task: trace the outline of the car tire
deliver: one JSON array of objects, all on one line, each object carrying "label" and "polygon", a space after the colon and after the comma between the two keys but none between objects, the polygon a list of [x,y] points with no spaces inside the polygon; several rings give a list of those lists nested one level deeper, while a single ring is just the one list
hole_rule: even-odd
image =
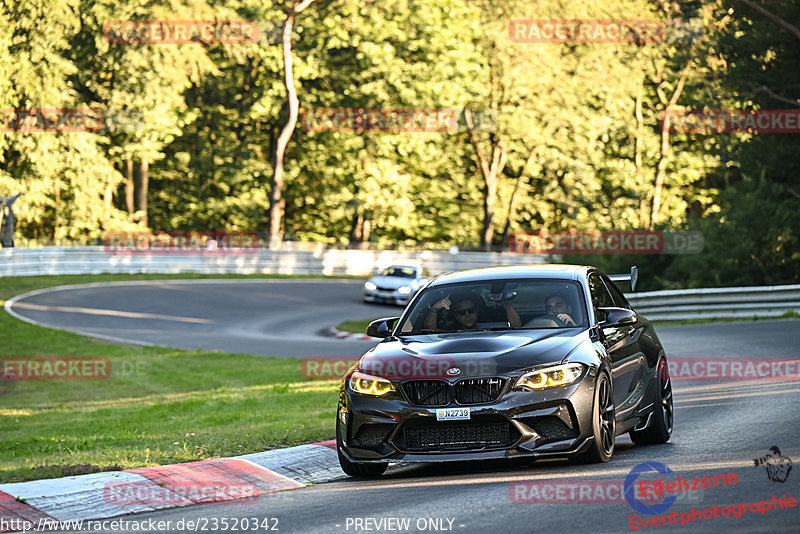
[{"label": "car tire", "polygon": [[592,425],[593,439],[588,450],[571,457],[570,462],[579,464],[608,462],[613,454],[615,446],[615,410],[612,384],[606,372],[600,372],[594,390],[594,398],[592,410]]},{"label": "car tire", "polygon": [[340,465],[344,473],[352,477],[377,477],[383,474],[388,467],[388,463],[363,463],[353,462],[346,458],[341,452],[342,444],[339,430],[337,422],[337,453]]},{"label": "car tire", "polygon": [[653,420],[652,424],[643,430],[630,432],[630,437],[634,444],[638,445],[661,444],[665,443],[670,439],[673,427],[674,417],[671,383],[666,359],[662,358],[657,366],[658,400],[653,412]]}]

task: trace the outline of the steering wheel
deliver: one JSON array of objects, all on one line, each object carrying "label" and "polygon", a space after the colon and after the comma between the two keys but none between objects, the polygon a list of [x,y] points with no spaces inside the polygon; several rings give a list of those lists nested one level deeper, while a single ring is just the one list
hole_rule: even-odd
[{"label": "steering wheel", "polygon": [[561,319],[557,316],[553,315],[548,315],[544,317],[552,320],[558,325],[556,326],[562,327],[567,326],[567,323],[566,323]]},{"label": "steering wheel", "polygon": [[537,317],[527,322],[523,327],[526,328],[556,328],[560,326],[564,326],[564,323],[558,317],[547,315]]}]

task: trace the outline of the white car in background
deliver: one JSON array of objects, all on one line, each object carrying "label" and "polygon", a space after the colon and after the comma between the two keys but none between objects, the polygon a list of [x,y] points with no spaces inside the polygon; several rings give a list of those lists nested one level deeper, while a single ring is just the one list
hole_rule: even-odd
[{"label": "white car in background", "polygon": [[422,286],[428,282],[428,273],[420,267],[395,265],[385,269],[378,275],[371,278],[364,284],[363,293],[363,301],[368,302],[382,302],[405,306]]}]

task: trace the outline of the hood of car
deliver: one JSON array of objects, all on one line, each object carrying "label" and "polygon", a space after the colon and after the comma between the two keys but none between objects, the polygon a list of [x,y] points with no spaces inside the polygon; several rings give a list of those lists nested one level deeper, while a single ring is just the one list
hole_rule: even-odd
[{"label": "hood of car", "polygon": [[466,332],[406,337],[400,340],[380,343],[362,357],[359,363],[360,370],[371,375],[397,380],[451,379],[511,375],[518,374],[531,367],[562,361],[579,343],[589,342],[588,332],[581,328],[561,328],[557,329],[545,329],[470,333]]},{"label": "hood of car", "polygon": [[390,276],[375,276],[369,280],[380,287],[394,289],[396,289],[404,285],[412,287],[417,283],[416,279]]}]

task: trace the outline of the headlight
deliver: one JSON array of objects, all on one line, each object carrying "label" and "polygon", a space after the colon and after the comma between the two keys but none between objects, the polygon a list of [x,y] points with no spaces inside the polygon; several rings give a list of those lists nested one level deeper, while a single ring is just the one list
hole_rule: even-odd
[{"label": "headlight", "polygon": [[407,286],[402,286],[397,289],[399,294],[406,295],[410,293],[411,293],[412,289],[411,287]]},{"label": "headlight", "polygon": [[395,389],[390,381],[356,371],[348,380],[349,386],[355,392],[366,395],[381,396]]},{"label": "headlight", "polygon": [[370,281],[367,281],[364,285],[364,287],[366,290],[373,291],[377,289],[377,285]]},{"label": "headlight", "polygon": [[566,385],[572,383],[582,374],[583,366],[580,364],[562,364],[541,369],[523,374],[517,381],[515,387],[521,387],[534,390],[539,390],[547,388]]}]

